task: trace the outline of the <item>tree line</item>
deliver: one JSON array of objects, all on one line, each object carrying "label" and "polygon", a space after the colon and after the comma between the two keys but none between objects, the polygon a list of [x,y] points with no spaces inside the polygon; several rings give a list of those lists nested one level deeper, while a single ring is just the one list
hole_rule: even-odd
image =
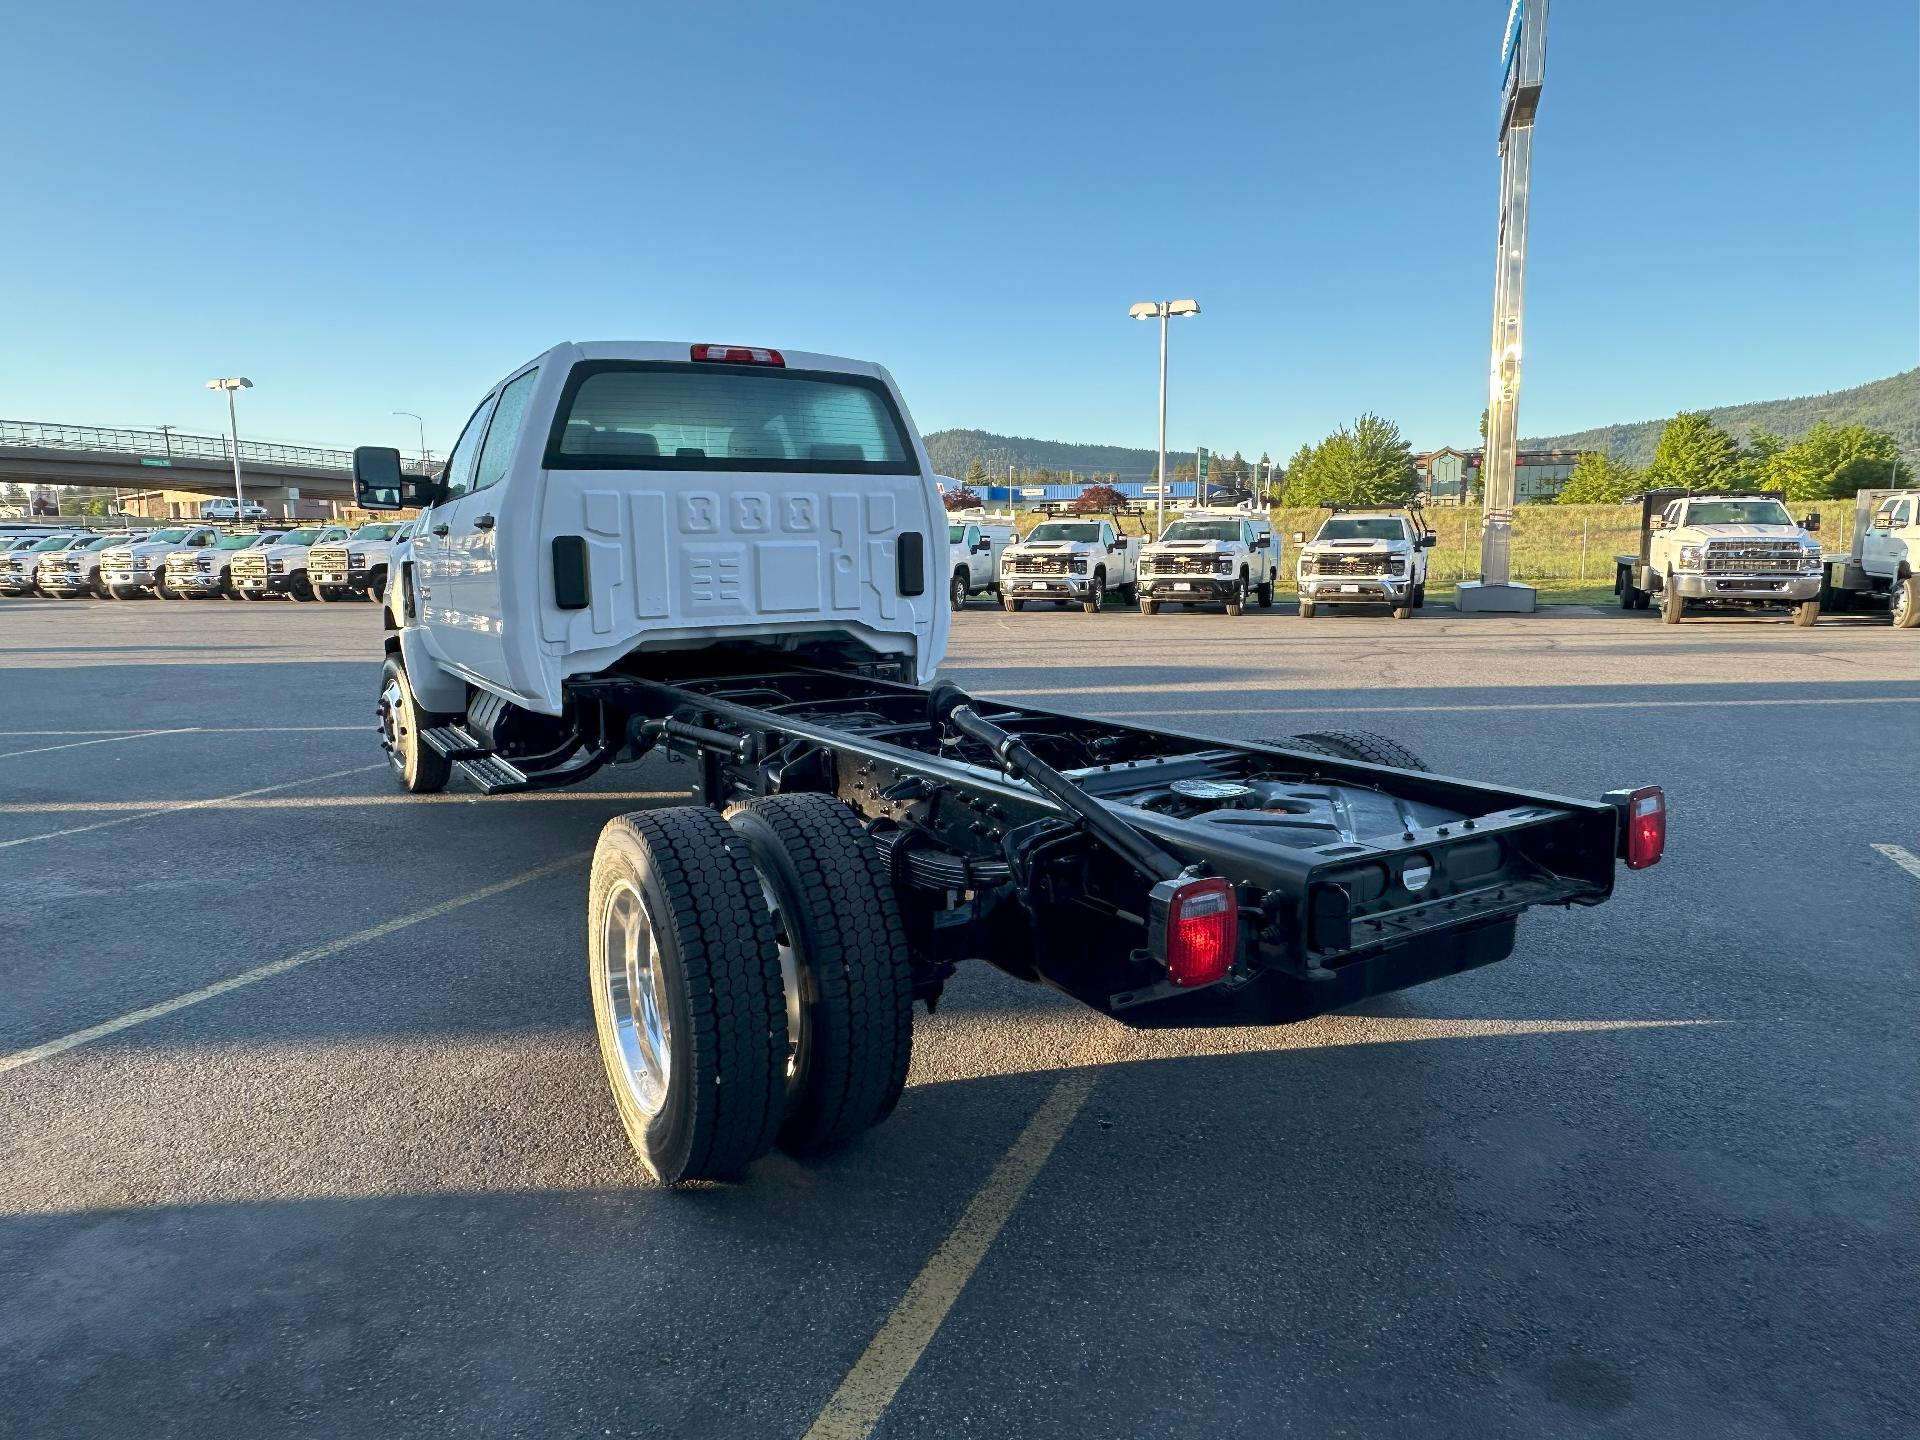
[{"label": "tree line", "polygon": [[1756,431],[1743,447],[1705,412],[1681,412],[1663,426],[1651,463],[1643,469],[1616,460],[1603,451],[1584,451],[1556,499],[1563,504],[1615,503],[1646,490],[1673,487],[1707,491],[1780,490],[1793,501],[1845,498],[1864,488],[1911,486],[1913,469],[1899,459],[1894,436],[1856,423],[1837,425],[1821,419],[1799,440],[1788,442],[1766,431]]}]

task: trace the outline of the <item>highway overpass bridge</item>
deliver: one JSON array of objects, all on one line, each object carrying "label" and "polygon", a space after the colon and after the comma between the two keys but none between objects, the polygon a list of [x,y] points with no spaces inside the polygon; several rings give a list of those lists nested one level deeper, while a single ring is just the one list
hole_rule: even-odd
[{"label": "highway overpass bridge", "polygon": [[[0,420],[0,482],[34,486],[87,486],[133,491],[168,490],[215,496],[233,495],[232,443],[224,436],[189,434],[169,429],[137,429]],[[264,504],[287,500],[352,501],[350,450],[242,441],[239,446],[243,494]]]}]

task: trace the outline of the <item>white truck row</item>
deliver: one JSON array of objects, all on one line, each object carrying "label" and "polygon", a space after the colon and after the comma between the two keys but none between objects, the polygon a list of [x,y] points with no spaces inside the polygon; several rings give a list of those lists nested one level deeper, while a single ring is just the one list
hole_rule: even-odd
[{"label": "white truck row", "polygon": [[411,522],[382,521],[354,528],[338,525],[229,529],[209,524],[174,524],[155,529],[99,533],[81,530],[0,531],[0,595],[128,600],[137,598],[261,600],[278,595],[300,600],[382,599],[394,549],[410,532]]}]

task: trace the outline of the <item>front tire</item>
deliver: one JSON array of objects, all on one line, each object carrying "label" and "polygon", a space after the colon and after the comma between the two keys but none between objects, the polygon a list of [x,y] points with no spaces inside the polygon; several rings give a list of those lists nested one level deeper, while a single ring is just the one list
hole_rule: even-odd
[{"label": "front tire", "polygon": [[1244,573],[1236,581],[1233,589],[1224,603],[1225,614],[1229,616],[1239,616],[1244,612],[1247,587]]},{"label": "front tire", "polygon": [[[389,655],[383,669],[380,696],[376,711],[381,742],[396,781],[409,793],[435,793],[444,789],[451,775],[451,762],[423,742],[421,731],[451,719],[423,709],[414,695],[404,664],[398,655]],[[260,598],[253,592],[246,592],[250,600]]]},{"label": "front tire", "polygon": [[1684,617],[1686,606],[1686,598],[1678,594],[1674,584],[1674,577],[1670,574],[1666,577],[1662,593],[1662,621],[1667,624],[1679,624]]},{"label": "front tire", "polygon": [[1820,612],[1820,601],[1816,598],[1799,603],[1795,606],[1792,615],[1792,622],[1795,626],[1804,628],[1811,627],[1817,624]]},{"label": "front tire", "polygon": [[1003,594],[1002,599],[1003,609],[1009,613],[1016,613],[1022,610],[1025,602],[1016,598],[1010,594]]},{"label": "front tire", "polygon": [[311,587],[311,595],[314,600],[321,603],[333,603],[343,599],[343,592],[327,586],[316,586]]},{"label": "front tire", "polygon": [[793,794],[750,800],[730,809],[727,820],[748,847],[772,921],[781,963],[787,1042],[785,1119],[778,1136],[781,1147],[798,1154],[838,1147],[891,1114],[904,1087],[911,1047],[912,966],[895,895],[885,868],[855,814],[831,795]]},{"label": "front tire", "polygon": [[315,589],[303,573],[294,578],[288,592],[291,598],[297,601],[312,601],[315,597]]},{"label": "front tire", "polygon": [[1080,604],[1084,613],[1089,614],[1099,613],[1104,606],[1105,592],[1105,573],[1097,570],[1092,577],[1090,589],[1087,596]]},{"label": "front tire", "polygon": [[1299,602],[1298,609],[1299,617],[1304,620],[1310,620],[1315,617],[1315,602],[1303,598]]},{"label": "front tire", "polygon": [[588,914],[589,973],[599,1045],[619,1119],[643,1167],[661,1185],[729,1178],[771,1148],[785,1113],[787,1042],[780,968],[773,928],[745,842],[709,808],[688,806],[616,817],[601,831],[592,864]]},{"label": "front tire", "polygon": [[964,608],[970,592],[970,578],[966,569],[962,568],[955,571],[952,577],[950,587],[950,609],[957,612]]},{"label": "front tire", "polygon": [[1150,616],[1159,614],[1161,609],[1161,602],[1147,597],[1142,597],[1137,604],[1141,614]]},{"label": "front tire", "polygon": [[1920,626],[1920,577],[1905,575],[1895,580],[1890,605],[1893,627],[1903,629],[1912,629]]}]

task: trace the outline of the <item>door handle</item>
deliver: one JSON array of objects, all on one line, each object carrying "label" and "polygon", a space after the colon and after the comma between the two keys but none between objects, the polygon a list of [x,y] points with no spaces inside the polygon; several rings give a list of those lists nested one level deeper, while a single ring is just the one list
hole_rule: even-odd
[{"label": "door handle", "polygon": [[473,524],[475,528],[482,531],[489,531],[495,527],[495,517],[491,514],[482,514],[474,518]]},{"label": "door handle", "polygon": [[437,537],[446,537],[450,532],[449,526],[444,523],[433,526],[432,533]]}]

